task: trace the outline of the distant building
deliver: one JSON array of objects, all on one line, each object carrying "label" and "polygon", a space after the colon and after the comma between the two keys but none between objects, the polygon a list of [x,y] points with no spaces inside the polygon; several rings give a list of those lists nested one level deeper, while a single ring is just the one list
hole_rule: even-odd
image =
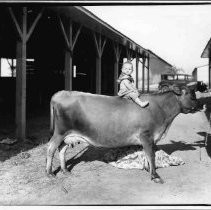
[{"label": "distant building", "polygon": [[[211,88],[211,39],[210,39],[207,44],[205,48],[202,53],[201,58],[208,58],[208,69],[206,66],[207,70],[207,79],[208,87]],[[200,67],[200,71],[198,70],[197,74],[198,73],[199,76],[199,72],[200,72],[203,71]]]},{"label": "distant building", "polygon": [[203,66],[195,68],[194,69],[192,73],[192,75],[196,81],[202,81],[206,84],[208,85],[208,66],[206,65],[207,66]]}]

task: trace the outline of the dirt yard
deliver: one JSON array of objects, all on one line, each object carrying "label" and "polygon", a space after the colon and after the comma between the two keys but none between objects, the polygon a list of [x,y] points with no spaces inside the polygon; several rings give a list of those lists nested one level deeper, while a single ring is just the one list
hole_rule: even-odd
[{"label": "dirt yard", "polygon": [[[164,180],[165,184],[156,184],[150,180],[149,172],[135,169],[128,170],[116,168],[102,161],[101,159],[105,151],[101,149],[95,149],[84,144],[77,145],[74,149],[68,149],[67,154],[67,162],[70,175],[64,175],[60,173],[59,166],[58,153],[55,154],[54,163],[54,168],[57,178],[55,179],[50,179],[45,176],[45,168],[46,146],[48,139],[48,135],[49,118],[47,115],[42,117],[31,116],[29,120],[29,125],[27,129],[28,136],[25,142],[12,145],[6,145],[0,144],[0,205],[97,205],[128,205],[132,204],[145,205],[168,205],[177,204],[182,205],[186,204],[190,205],[197,204],[211,204],[210,196],[211,194],[211,138],[208,138],[208,147],[204,145],[206,133],[210,133],[209,123],[203,111],[198,113],[185,115],[181,114],[175,119],[167,135],[159,144],[159,148],[170,154],[182,158],[185,163],[184,165],[158,169],[157,171]],[[0,131],[0,138],[11,137],[14,135],[9,121],[5,119],[1,120],[2,126],[7,128]]]}]

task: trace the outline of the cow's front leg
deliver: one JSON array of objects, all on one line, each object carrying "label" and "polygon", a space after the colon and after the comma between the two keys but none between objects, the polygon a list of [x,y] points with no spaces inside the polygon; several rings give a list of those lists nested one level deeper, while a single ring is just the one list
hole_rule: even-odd
[{"label": "cow's front leg", "polygon": [[47,151],[46,169],[46,173],[48,177],[55,177],[54,173],[52,171],[52,163],[54,155],[56,150],[59,146],[63,140],[63,137],[60,135],[54,134],[50,140],[48,144],[49,145]]},{"label": "cow's front leg", "polygon": [[65,174],[69,173],[66,166],[65,154],[68,147],[68,146],[67,144],[63,142],[59,147],[59,154],[61,167],[61,171],[64,175]]},{"label": "cow's front leg", "polygon": [[153,143],[153,138],[151,137],[149,132],[148,131],[143,133],[140,136],[143,147],[144,150],[148,160],[149,166],[149,170],[151,177],[152,180],[157,183],[163,183],[163,181],[159,175],[157,174],[155,166],[155,153],[153,149],[154,141]]}]

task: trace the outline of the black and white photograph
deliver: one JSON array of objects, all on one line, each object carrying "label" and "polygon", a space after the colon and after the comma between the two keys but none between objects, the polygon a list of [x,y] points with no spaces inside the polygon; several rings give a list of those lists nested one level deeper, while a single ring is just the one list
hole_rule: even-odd
[{"label": "black and white photograph", "polygon": [[32,206],[39,207],[43,206],[76,208],[91,207],[114,207],[138,209],[182,208],[208,209],[211,205],[211,1],[38,1],[18,1],[2,0],[0,4],[0,207]]}]

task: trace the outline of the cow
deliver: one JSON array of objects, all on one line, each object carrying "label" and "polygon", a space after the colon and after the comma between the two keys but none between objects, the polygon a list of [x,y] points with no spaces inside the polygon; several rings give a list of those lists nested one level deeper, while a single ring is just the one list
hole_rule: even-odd
[{"label": "cow", "polygon": [[68,145],[74,145],[82,141],[97,147],[114,148],[132,145],[142,145],[148,160],[149,166],[149,170],[152,180],[157,183],[163,183],[162,178],[157,174],[155,166],[155,149],[156,144],[167,130],[176,116],[180,113],[195,113],[198,109],[198,104],[194,90],[190,86],[178,93],[171,91],[163,93],[145,94],[140,97],[149,101],[149,107],[142,108],[130,100],[115,96],[109,96],[73,91],[67,91],[63,90],[56,93],[52,96],[50,104],[51,114],[51,128],[52,136],[48,144],[46,163],[46,172],[48,176],[55,176],[52,170],[52,159],[57,148],[59,149],[59,153],[61,168],[61,172],[68,173],[65,163],[65,153]]}]

